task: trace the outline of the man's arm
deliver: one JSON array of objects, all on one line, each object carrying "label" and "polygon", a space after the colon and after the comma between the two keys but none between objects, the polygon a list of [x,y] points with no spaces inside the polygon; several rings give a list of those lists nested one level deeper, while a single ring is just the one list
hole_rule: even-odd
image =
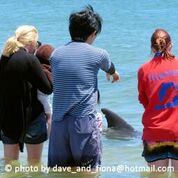
[{"label": "man's arm", "polygon": [[109,54],[104,50],[103,49],[101,64],[101,69],[106,72],[106,76],[108,81],[110,81],[111,77],[112,77],[112,83],[116,82],[116,81],[120,80],[120,78],[119,74],[115,69],[115,68],[114,64],[110,61]]}]

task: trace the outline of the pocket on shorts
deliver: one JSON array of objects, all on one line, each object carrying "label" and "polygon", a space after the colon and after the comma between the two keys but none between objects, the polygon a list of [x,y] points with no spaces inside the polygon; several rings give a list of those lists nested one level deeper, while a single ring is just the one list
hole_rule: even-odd
[{"label": "pocket on shorts", "polygon": [[84,118],[76,118],[75,123],[75,130],[77,133],[84,134],[91,134],[94,130],[95,128],[96,130],[96,120],[90,117],[84,117],[86,118],[82,117]]},{"label": "pocket on shorts", "polygon": [[33,121],[28,129],[26,133],[26,137],[32,138],[34,137],[38,137],[42,135],[47,133],[47,128],[46,124],[45,115],[44,113],[41,113],[36,120]]}]

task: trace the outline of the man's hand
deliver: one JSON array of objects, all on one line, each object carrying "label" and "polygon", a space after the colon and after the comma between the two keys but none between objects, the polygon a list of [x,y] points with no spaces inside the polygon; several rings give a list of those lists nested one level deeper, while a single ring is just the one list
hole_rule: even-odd
[{"label": "man's hand", "polygon": [[116,82],[121,79],[120,78],[120,77],[118,72],[116,70],[115,73],[112,75],[111,75],[107,73],[106,76],[108,81],[110,81],[111,80],[111,76],[112,78],[112,83]]}]

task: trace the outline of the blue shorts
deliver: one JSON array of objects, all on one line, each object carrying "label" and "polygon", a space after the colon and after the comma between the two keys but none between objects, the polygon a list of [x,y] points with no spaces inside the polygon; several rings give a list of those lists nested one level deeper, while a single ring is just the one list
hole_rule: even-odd
[{"label": "blue shorts", "polygon": [[95,167],[100,165],[101,163],[101,137],[100,132],[97,126],[96,119],[89,116],[83,117],[84,118],[79,117],[65,116],[62,121],[53,121],[52,124],[50,138],[49,142],[48,165],[50,167],[61,166],[65,167],[66,166],[81,166],[95,168]]},{"label": "blue shorts", "polygon": [[143,146],[144,144],[144,149],[142,155],[148,163],[149,162],[159,161],[157,160],[171,159],[178,160],[178,142],[175,141],[171,142],[154,142],[154,146],[153,148],[153,143],[150,144],[148,141],[148,143],[144,141]]},{"label": "blue shorts", "polygon": [[[36,120],[33,121],[28,129],[25,137],[25,141],[24,142],[28,144],[39,144],[47,140],[47,133],[46,118],[45,113],[41,113]],[[3,144],[17,144],[18,142],[18,140],[15,140],[8,137],[4,135],[4,134],[1,130],[1,137]]]}]

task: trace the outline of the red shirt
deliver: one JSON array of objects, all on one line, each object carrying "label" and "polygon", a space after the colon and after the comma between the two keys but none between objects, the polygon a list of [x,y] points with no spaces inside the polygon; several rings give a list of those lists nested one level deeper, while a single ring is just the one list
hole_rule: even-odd
[{"label": "red shirt", "polygon": [[156,57],[141,66],[138,72],[138,88],[139,96],[138,96],[140,103],[142,103],[145,109],[142,118],[142,122],[144,127],[142,139],[148,141],[171,141],[178,140],[178,59],[175,58],[170,60],[160,57]]}]

